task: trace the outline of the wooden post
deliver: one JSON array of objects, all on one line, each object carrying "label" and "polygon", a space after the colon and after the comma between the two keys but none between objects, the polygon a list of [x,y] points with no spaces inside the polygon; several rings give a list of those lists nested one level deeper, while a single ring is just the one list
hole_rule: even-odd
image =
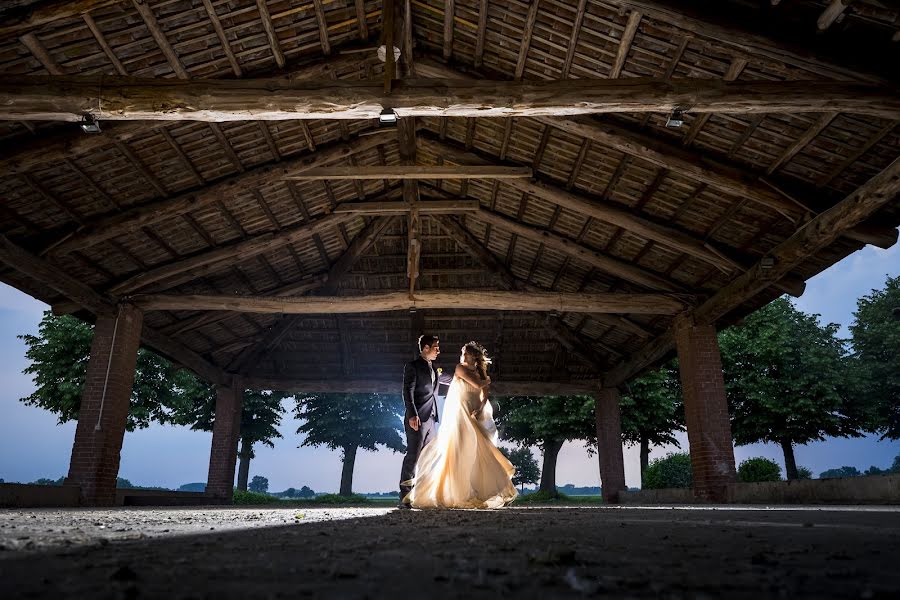
[{"label": "wooden post", "polygon": [[601,388],[600,392],[595,394],[595,413],[598,442],[598,451],[600,468],[602,497],[605,503],[618,503],[620,499],[620,493],[627,490],[624,471],[624,463],[619,402],[619,393],[617,388]]}]

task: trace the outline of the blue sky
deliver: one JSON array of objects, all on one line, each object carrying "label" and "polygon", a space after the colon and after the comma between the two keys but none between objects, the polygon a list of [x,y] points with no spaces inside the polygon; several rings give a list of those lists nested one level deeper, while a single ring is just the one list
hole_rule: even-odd
[{"label": "blue sky", "polygon": [[[42,477],[56,478],[66,474],[76,424],[58,425],[54,415],[18,401],[32,392],[34,383],[21,372],[27,365],[24,343],[15,336],[36,331],[45,305],[14,289],[0,283],[0,416],[0,479],[27,482]],[[137,484],[176,487],[184,483],[206,481],[211,434],[176,427],[155,425],[147,429],[125,434],[120,474]],[[887,251],[868,246],[809,281],[804,296],[795,302],[802,311],[822,314],[822,321],[842,324],[841,335],[848,338],[857,298],[883,286],[887,275],[900,276],[900,243]],[[340,453],[325,449],[297,448],[303,440],[289,410],[279,430],[285,438],[277,441],[274,449],[259,447],[251,466],[251,475],[266,475],[273,491],[308,485],[317,491],[337,491],[340,477]],[[872,465],[886,468],[900,451],[900,443],[868,438],[832,439],[796,448],[797,464],[808,467],[816,474],[828,468],[846,465],[864,470]],[[358,454],[354,482],[355,491],[386,491],[396,489],[402,455],[383,451]],[[560,455],[557,478],[558,484],[597,485],[600,476],[596,457],[590,457],[578,443],[565,444]],[[736,461],[755,456],[767,456],[784,465],[780,448],[770,443],[735,448]],[[637,448],[626,448],[626,479],[629,486],[639,485],[639,465]],[[671,448],[653,448],[651,458],[662,456]],[[688,447],[682,435],[682,447]]]}]

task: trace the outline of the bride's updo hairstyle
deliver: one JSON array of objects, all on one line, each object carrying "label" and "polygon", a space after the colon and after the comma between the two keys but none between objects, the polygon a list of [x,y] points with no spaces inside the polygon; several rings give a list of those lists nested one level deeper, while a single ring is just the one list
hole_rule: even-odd
[{"label": "bride's updo hairstyle", "polygon": [[476,370],[482,379],[486,379],[487,375],[487,365],[491,363],[491,359],[487,355],[485,348],[480,344],[474,341],[471,341],[464,345],[462,350],[466,354],[474,358]]}]

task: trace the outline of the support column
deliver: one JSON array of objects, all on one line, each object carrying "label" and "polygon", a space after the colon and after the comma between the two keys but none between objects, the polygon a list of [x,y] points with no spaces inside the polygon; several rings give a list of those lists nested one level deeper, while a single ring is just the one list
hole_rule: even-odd
[{"label": "support column", "polygon": [[711,325],[696,325],[691,316],[681,315],[675,320],[674,329],[682,383],[687,431],[691,458],[694,494],[699,498],[720,502],[726,501],[728,484],[736,482],[736,473],[730,422],[720,355],[715,327]]},{"label": "support column", "polygon": [[605,503],[618,503],[620,493],[626,490],[620,410],[619,405],[619,391],[615,388],[601,388],[600,392],[595,396],[595,411],[602,496]]},{"label": "support column", "polygon": [[231,387],[216,386],[217,395],[208,476],[206,490],[207,494],[230,502],[233,495],[238,440],[240,436],[243,394],[241,379],[235,378]]},{"label": "support column", "polygon": [[142,326],[142,312],[131,305],[120,305],[115,316],[98,317],[95,326],[89,361],[86,371],[75,438],[66,483],[80,486],[81,504],[87,506],[111,506],[115,504],[117,475],[131,396]]}]

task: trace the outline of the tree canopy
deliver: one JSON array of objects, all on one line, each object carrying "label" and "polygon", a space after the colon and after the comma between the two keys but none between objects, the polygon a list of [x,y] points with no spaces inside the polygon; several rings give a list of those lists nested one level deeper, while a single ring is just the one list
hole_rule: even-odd
[{"label": "tree canopy", "polygon": [[823,326],[818,323],[818,315],[808,315],[797,310],[787,299],[780,298],[748,316],[742,325],[733,326],[720,333],[719,338],[733,434],[736,444],[743,445],[759,442],[773,442],[782,445],[789,480],[798,477],[792,445],[803,444],[830,436],[860,436],[868,418],[865,404],[852,392],[846,348],[836,336],[838,326],[834,324]]},{"label": "tree canopy", "polygon": [[268,479],[265,477],[257,475],[253,477],[248,487],[249,491],[253,492],[262,493],[267,493],[269,484]]},{"label": "tree canopy", "polygon": [[357,449],[375,451],[379,445],[397,452],[405,451],[405,445],[401,436],[404,406],[400,395],[384,394],[333,394],[299,394],[295,396],[295,416],[303,422],[296,432],[306,436],[301,446],[325,446],[333,450],[341,449],[343,464],[340,495],[350,495],[352,491],[352,477]]},{"label": "tree canopy", "polygon": [[503,454],[508,458],[515,468],[515,474],[512,479],[513,484],[523,489],[526,484],[535,484],[539,482],[541,474],[539,466],[533,455],[531,449],[525,446],[522,446],[513,450],[502,447],[500,449]]},{"label": "tree canopy", "polygon": [[900,305],[900,276],[892,278],[888,277],[884,289],[874,290],[869,294],[858,299],[854,322],[849,327],[852,337],[853,355],[857,373],[858,393],[874,405],[874,420],[871,427],[882,434],[882,438],[900,439],[900,349],[900,322],[895,313]]}]

